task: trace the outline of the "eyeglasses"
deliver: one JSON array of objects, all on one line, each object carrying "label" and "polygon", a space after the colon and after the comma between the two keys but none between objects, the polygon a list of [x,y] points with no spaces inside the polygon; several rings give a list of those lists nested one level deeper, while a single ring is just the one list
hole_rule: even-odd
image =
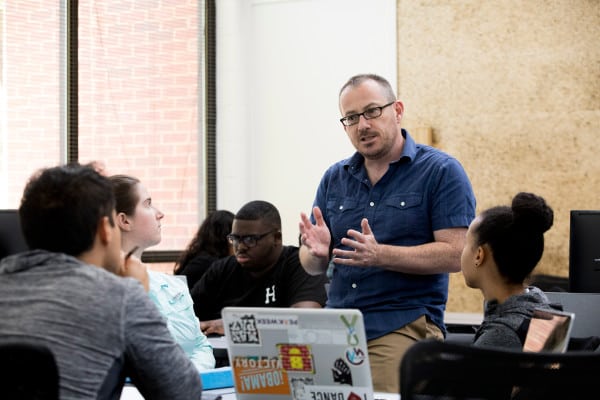
[{"label": "eyeglasses", "polygon": [[347,116],[340,119],[340,122],[345,126],[351,126],[359,123],[360,117],[361,116],[368,120],[376,118],[381,116],[383,109],[395,103],[395,101],[389,103],[382,106],[374,107],[368,109],[361,113],[353,114]]},{"label": "eyeglasses", "polygon": [[246,247],[250,248],[256,246],[258,241],[270,234],[278,231],[277,230],[273,230],[263,234],[253,235],[245,235],[241,236],[233,234],[227,235],[228,242],[237,247],[241,241]]}]

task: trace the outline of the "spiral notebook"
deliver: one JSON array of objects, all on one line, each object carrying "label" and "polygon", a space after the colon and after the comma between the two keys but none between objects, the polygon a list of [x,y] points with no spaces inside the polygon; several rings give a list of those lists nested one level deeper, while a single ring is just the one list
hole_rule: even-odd
[{"label": "spiral notebook", "polygon": [[229,359],[233,372],[237,400],[284,400],[325,399],[374,400],[363,317],[359,310],[351,309],[268,308],[225,307],[222,312]]}]

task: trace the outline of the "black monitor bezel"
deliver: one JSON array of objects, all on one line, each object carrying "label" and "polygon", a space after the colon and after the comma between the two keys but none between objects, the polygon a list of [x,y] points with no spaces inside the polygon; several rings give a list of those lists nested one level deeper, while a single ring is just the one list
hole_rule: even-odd
[{"label": "black monitor bezel", "polygon": [[[600,210],[570,210],[569,260],[569,291],[580,293],[600,293]],[[590,223],[590,217],[597,219],[597,223]]]}]

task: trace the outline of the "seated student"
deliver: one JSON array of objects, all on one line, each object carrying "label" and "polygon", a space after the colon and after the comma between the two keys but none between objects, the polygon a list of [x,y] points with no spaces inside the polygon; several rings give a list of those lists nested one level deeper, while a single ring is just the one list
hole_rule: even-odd
[{"label": "seated student", "polygon": [[234,214],[227,210],[217,210],[210,213],[201,224],[195,236],[190,242],[187,248],[180,257],[174,269],[174,274],[186,276],[189,289],[191,290],[194,285],[201,277],[215,260],[228,256],[233,254],[233,249],[226,236],[231,232],[231,230]]},{"label": "seated student", "polygon": [[201,399],[201,381],[196,369],[170,335],[163,318],[137,280],[115,275],[123,272],[123,267],[131,271],[141,265],[134,257],[123,261],[120,243],[120,232],[116,224],[115,202],[110,181],[89,167],[69,165],[44,169],[33,175],[25,188],[19,210],[24,237],[32,250],[4,258],[0,264],[0,335],[4,338],[40,341],[46,345],[54,355],[59,369],[60,399],[118,399],[126,376],[130,377],[145,399]]},{"label": "seated student", "polygon": [[328,279],[323,275],[312,276],[305,272],[300,263],[297,246],[284,246],[282,242],[281,223],[280,214],[274,205],[265,201],[251,201],[242,207],[235,215],[232,226],[232,231],[228,238],[234,249],[235,255],[215,261],[192,290],[196,314],[200,318],[202,330],[208,335],[214,334],[223,335],[224,331],[221,315],[221,309],[226,306],[299,307],[321,308],[326,304],[325,285]]},{"label": "seated student", "polygon": [[483,320],[475,335],[473,344],[477,346],[490,346],[522,349],[533,308],[550,308],[550,301],[539,288],[525,285],[526,280],[542,257],[544,246],[544,233],[553,225],[553,210],[548,206],[543,198],[531,193],[520,192],[513,198],[511,206],[497,206],[484,211],[472,221],[466,235],[466,241],[461,258],[461,266],[466,284],[470,287],[480,289],[486,302]]},{"label": "seated student", "polygon": [[[172,275],[147,269],[146,271],[149,289],[150,297],[167,320],[167,325],[175,340],[179,343],[198,370],[212,369],[216,366],[212,346],[200,329],[200,323],[194,313],[192,300],[187,286],[184,281]],[[121,240],[123,251],[130,251],[135,248],[133,254],[140,258],[142,253],[146,248],[158,244],[161,239],[161,220],[165,215],[154,206],[146,188],[137,178],[125,175],[114,175],[109,177],[113,185],[116,201],[117,223],[121,231]]]}]

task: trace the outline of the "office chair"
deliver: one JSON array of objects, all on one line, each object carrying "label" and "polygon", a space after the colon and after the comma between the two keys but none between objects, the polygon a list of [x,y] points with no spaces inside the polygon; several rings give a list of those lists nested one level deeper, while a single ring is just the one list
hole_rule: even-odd
[{"label": "office chair", "polygon": [[58,369],[52,352],[45,346],[37,343],[12,340],[0,340],[0,397],[15,400],[59,400],[59,378]]},{"label": "office chair", "polygon": [[536,353],[513,350],[477,347],[458,343],[449,343],[431,339],[418,342],[408,349],[401,362],[400,377],[401,382],[400,395],[401,400],[460,399],[482,399],[489,400],[512,399],[570,399],[596,397],[593,393],[600,394],[600,380],[597,375],[600,370],[600,352],[574,352],[558,353],[542,352]]},{"label": "office chair", "polygon": [[14,209],[0,209],[0,260],[5,257],[29,249],[24,238],[20,224],[18,210]]}]

